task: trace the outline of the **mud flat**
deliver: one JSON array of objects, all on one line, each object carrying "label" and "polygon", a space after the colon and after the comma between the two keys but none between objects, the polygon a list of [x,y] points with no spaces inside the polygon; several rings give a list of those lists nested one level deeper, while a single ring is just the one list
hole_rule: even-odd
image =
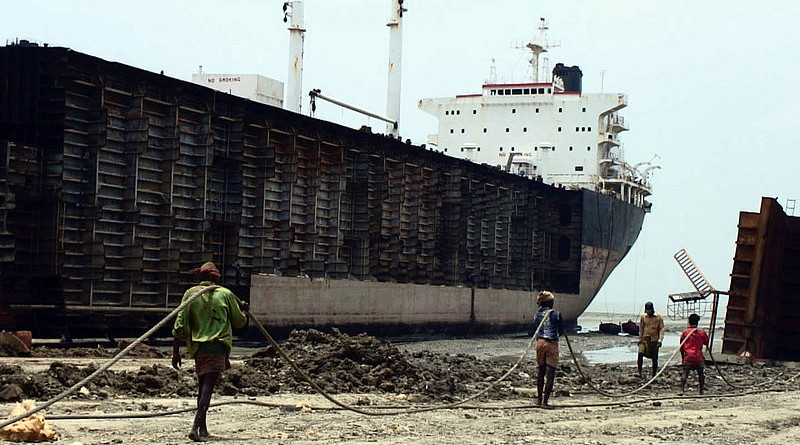
[{"label": "mud flat", "polygon": [[[663,443],[797,443],[800,438],[800,368],[795,363],[727,364],[707,368],[707,394],[697,397],[695,376],[690,377],[687,395],[677,396],[680,367],[664,358],[665,370],[658,379],[642,391],[621,398],[598,395],[586,382],[587,376],[597,388],[617,395],[632,392],[648,380],[638,376],[633,359],[615,363],[587,364],[582,352],[629,346],[635,338],[588,334],[569,337],[584,374],[580,373],[562,339],[562,363],[558,371],[552,411],[535,407],[535,365],[530,354],[504,379],[464,405],[428,411],[385,415],[389,412],[452,404],[478,393],[503,376],[524,351],[528,341],[523,335],[460,340],[440,339],[422,342],[385,343],[368,336],[347,336],[334,331],[327,332],[297,331],[282,345],[298,366],[329,394],[346,404],[377,415],[365,415],[337,407],[310,388],[271,348],[235,348],[232,368],[223,375],[209,415],[210,441],[229,444],[274,443],[282,444],[389,443],[521,444],[532,443],[637,444],[653,440]],[[184,443],[193,418],[195,383],[191,360],[184,360],[186,368],[179,372],[170,368],[168,352],[152,347],[128,357],[119,369],[112,367],[78,393],[50,407],[45,414],[61,437],[59,443],[107,444]],[[79,381],[117,353],[115,349],[87,348],[68,350],[35,347],[31,358],[3,357],[0,361],[0,408],[7,414],[18,398],[32,398],[42,403]],[[84,418],[102,415],[123,416],[115,419]]]}]

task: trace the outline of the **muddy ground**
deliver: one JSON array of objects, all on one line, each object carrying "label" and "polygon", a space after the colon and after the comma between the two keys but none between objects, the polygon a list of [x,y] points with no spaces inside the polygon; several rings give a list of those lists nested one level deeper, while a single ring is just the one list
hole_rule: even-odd
[{"label": "muddy ground", "polygon": [[[609,364],[587,364],[581,351],[633,345],[635,338],[592,333],[569,336],[583,375],[570,356],[565,340],[561,341],[561,359],[552,402],[556,409],[544,410],[535,407],[535,368],[531,352],[511,373],[496,383],[522,355],[529,341],[523,336],[399,343],[382,342],[374,337],[308,330],[295,332],[281,345],[297,366],[331,397],[372,415],[340,409],[321,396],[269,347],[235,348],[232,357],[233,367],[224,373],[212,402],[223,403],[209,412],[210,441],[229,444],[250,443],[315,444],[352,443],[402,443],[521,444],[544,441],[559,443],[641,443],[655,440],[661,443],[796,443],[800,437],[800,379],[794,378],[800,370],[794,363],[726,364],[707,368],[707,395],[697,397],[695,375],[690,378],[686,396],[678,397],[679,365],[662,358],[665,369],[659,378],[644,390],[622,398],[600,395],[586,382],[615,395],[633,392],[648,380],[636,374],[635,351],[627,361]],[[46,416],[61,436],[59,443],[90,444],[188,443],[186,434],[191,426],[196,388],[192,359],[185,359],[182,371],[172,370],[168,348],[141,347],[77,393],[47,409]],[[60,348],[34,347],[31,357],[5,357],[0,360],[0,408],[8,414],[15,401],[28,398],[43,403],[83,379],[119,352],[113,348]],[[483,391],[482,395],[464,405],[423,412],[385,415],[394,411],[453,404]],[[75,418],[100,415],[155,416],[148,418]],[[180,413],[163,416],[157,414],[183,409]]]}]

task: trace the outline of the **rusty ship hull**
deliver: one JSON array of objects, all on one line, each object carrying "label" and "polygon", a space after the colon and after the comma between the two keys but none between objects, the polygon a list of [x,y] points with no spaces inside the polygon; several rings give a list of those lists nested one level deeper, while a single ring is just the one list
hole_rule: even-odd
[{"label": "rusty ship hull", "polygon": [[188,271],[205,261],[215,261],[223,275],[223,283],[251,302],[253,312],[265,325],[283,328],[332,326],[384,335],[417,332],[494,332],[527,329],[535,311],[534,296],[541,290],[553,290],[566,321],[574,323],[637,238],[646,212],[640,207],[591,190],[567,190],[455,158],[378,134],[352,129],[216,91],[195,84],[62,48],[31,46],[0,47],[0,151],[2,155],[0,222],[0,323],[8,327],[33,329],[39,336],[91,331],[121,335],[146,329],[176,306],[193,280]]}]

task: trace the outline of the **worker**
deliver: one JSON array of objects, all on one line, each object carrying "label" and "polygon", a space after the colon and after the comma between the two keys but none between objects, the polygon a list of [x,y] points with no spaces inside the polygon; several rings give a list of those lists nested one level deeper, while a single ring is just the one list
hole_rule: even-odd
[{"label": "worker", "polygon": [[652,367],[651,376],[655,376],[658,368],[658,357],[659,349],[662,345],[665,329],[663,318],[660,314],[656,313],[652,302],[646,302],[644,313],[641,317],[639,329],[639,338],[637,362],[638,374],[642,376],[643,358],[646,357],[652,360]]},{"label": "worker", "polygon": [[536,313],[533,324],[535,330],[538,329],[535,349],[538,368],[537,379],[537,405],[543,408],[549,408],[549,398],[553,389],[555,374],[559,361],[559,337],[564,331],[562,318],[560,312],[554,310],[554,295],[548,291],[543,291],[536,296],[539,307]]},{"label": "worker", "polygon": [[[174,337],[173,345],[172,364],[175,369],[180,369],[181,364],[180,345],[181,341],[185,342],[189,355],[194,358],[198,382],[197,410],[189,438],[194,441],[202,441],[209,435],[206,423],[206,416],[217,380],[223,371],[230,368],[229,356],[232,345],[232,327],[241,328],[248,322],[245,313],[250,309],[247,302],[239,303],[234,293],[222,286],[202,294],[179,312],[175,321],[172,333]],[[188,289],[183,296],[183,302],[204,287],[213,285],[220,280],[220,274],[213,262],[208,262],[190,272],[199,280],[199,284]]]},{"label": "worker", "polygon": [[697,327],[699,322],[700,316],[694,312],[688,319],[688,328],[680,335],[680,350],[682,358],[683,366],[680,382],[680,390],[679,395],[683,395],[685,388],[686,381],[691,370],[697,370],[699,385],[699,394],[704,394],[704,376],[705,358],[703,354],[703,346],[709,346],[709,338],[705,331]]}]

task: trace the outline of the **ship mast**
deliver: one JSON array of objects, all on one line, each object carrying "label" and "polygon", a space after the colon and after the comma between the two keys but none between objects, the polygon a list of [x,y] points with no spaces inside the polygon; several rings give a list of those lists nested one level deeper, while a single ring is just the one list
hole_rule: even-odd
[{"label": "ship mast", "polygon": [[289,63],[286,92],[286,97],[284,105],[285,109],[299,113],[301,112],[302,90],[303,52],[305,30],[303,24],[303,14],[304,12],[303,1],[299,0],[285,2],[283,5],[284,17],[284,23],[288,18],[292,18],[288,28],[290,33],[289,46]]},{"label": "ship mast", "polygon": [[[547,32],[549,28],[545,18],[540,18],[539,27],[539,35],[525,45],[533,54],[530,60],[532,71],[532,82],[539,82],[539,56],[548,51],[548,49],[560,46],[560,42],[556,41],[549,41],[547,37]],[[544,55],[542,67],[542,81],[550,81],[548,57]]]},{"label": "ship mast", "polygon": [[394,121],[394,123],[388,123],[386,133],[394,137],[398,137],[398,124],[400,116],[401,86],[402,31],[402,23],[403,13],[408,10],[403,7],[404,0],[390,0],[391,17],[387,25],[390,30],[390,39],[388,69],[387,97],[386,114],[388,118]]}]

